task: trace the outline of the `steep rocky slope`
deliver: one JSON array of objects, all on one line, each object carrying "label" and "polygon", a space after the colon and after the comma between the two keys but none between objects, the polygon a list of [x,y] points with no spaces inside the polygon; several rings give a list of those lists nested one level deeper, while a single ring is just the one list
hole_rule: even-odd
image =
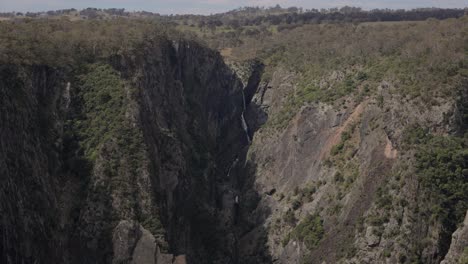
[{"label": "steep rocky slope", "polygon": [[[443,257],[440,252],[441,226],[427,215],[420,215],[430,210],[431,201],[424,197],[425,190],[420,184],[413,167],[415,163],[412,150],[404,150],[403,136],[405,130],[410,124],[433,129],[442,133],[453,130],[450,124],[456,125],[458,117],[457,104],[452,100],[430,109],[419,110],[413,103],[402,103],[403,98],[390,95],[391,85],[384,82],[379,87],[379,93],[384,97],[384,105],[380,106],[375,98],[368,97],[359,102],[348,100],[340,110],[323,103],[304,105],[280,134],[267,129],[258,131],[249,150],[248,172],[258,193],[264,194],[260,201],[246,218],[268,232],[259,237],[258,229],[247,230],[243,238],[246,243],[256,237],[265,241],[259,241],[260,246],[264,243],[273,258],[282,263],[293,263],[302,259],[307,255],[308,263],[335,263],[341,259],[348,263],[373,263],[386,260],[390,263],[404,262],[405,257],[416,253],[423,263],[438,263]],[[318,214],[325,233],[309,246],[296,240],[306,239],[293,231],[310,214]],[[293,87],[288,82],[292,76],[278,70],[260,101],[274,106],[274,89]],[[258,263],[257,248],[245,247],[243,257],[253,256],[249,263]],[[253,191],[246,188],[245,197]],[[448,243],[442,241],[442,248]],[[425,244],[419,247],[422,240]]]},{"label": "steep rocky slope", "polygon": [[[458,21],[439,22],[429,25],[408,25],[404,24],[350,27],[326,25],[293,30],[281,38],[273,36],[256,46],[249,42],[232,52],[240,57],[245,49],[254,49],[268,63],[265,76],[252,103],[257,106],[246,113],[250,125],[262,127],[255,134],[247,156],[246,167],[240,174],[245,183],[242,195],[245,205],[243,214],[245,222],[241,237],[241,263],[440,263],[449,251],[451,235],[462,222],[467,212],[466,165],[466,104],[467,100],[466,49],[460,37],[466,28],[466,18]],[[461,226],[453,238],[452,248],[444,261],[452,263],[463,263],[463,249],[468,246],[463,239],[463,230]],[[432,37],[432,42],[419,42],[419,46],[413,46],[413,39],[404,37],[409,33],[418,40],[424,34],[430,35],[436,32],[451,33],[450,38]],[[444,67],[458,61],[457,72],[448,73],[440,68],[436,75],[426,74],[433,67]],[[406,67],[406,59],[418,62],[411,67]],[[447,47],[442,57],[436,47]],[[430,56],[417,57],[423,49]],[[362,50],[368,51],[366,57],[359,57]],[[451,23],[459,25],[460,32]]]}]

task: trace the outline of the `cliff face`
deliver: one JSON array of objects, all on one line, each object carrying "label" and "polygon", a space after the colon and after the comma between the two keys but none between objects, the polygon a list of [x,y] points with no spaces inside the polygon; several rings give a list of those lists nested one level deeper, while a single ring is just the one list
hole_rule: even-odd
[{"label": "cliff face", "polygon": [[56,111],[60,106],[60,91],[66,85],[60,81],[62,76],[50,68],[39,66],[25,68],[14,65],[1,65],[0,91],[1,109],[1,154],[0,158],[1,168],[1,205],[2,222],[1,227],[2,241],[1,246],[3,259],[15,264],[21,261],[32,262],[37,258],[44,259],[55,259],[58,253],[56,249],[59,245],[58,241],[53,239],[58,223],[57,219],[58,215],[56,194],[58,178],[56,177],[59,166],[59,146],[56,123],[57,118]]},{"label": "cliff face", "polygon": [[[232,262],[234,248],[236,243],[233,233],[232,202],[235,197],[229,197],[229,204],[224,203],[223,198],[226,192],[235,194],[235,186],[229,183],[228,169],[231,163],[247,143],[241,122],[243,107],[242,85],[235,75],[231,72],[217,54],[199,46],[195,43],[182,42],[174,44],[173,55],[162,59],[162,63],[158,60],[145,60],[136,71],[141,73],[141,78],[135,83],[140,89],[139,99],[141,106],[140,115],[146,142],[149,147],[152,165],[157,176],[157,187],[164,221],[168,236],[168,241],[174,254],[188,254],[190,261],[197,263],[208,262]],[[154,51],[148,50],[148,56]]]},{"label": "cliff face", "polygon": [[466,263],[468,260],[468,250],[466,245],[468,244],[468,213],[462,225],[462,226],[455,231],[452,236],[452,240],[449,251],[445,258],[441,263],[443,264],[458,263]]},{"label": "cliff face", "polygon": [[[392,83],[384,81],[380,83],[374,96],[361,97],[347,96],[339,104],[309,103],[301,107],[284,128],[276,129],[266,121],[279,115],[286,102],[286,94],[297,89],[296,84],[301,77],[282,68],[274,70],[271,80],[261,84],[253,100],[256,109],[252,108],[247,114],[250,124],[262,124],[260,130],[256,132],[247,156],[246,168],[243,172],[245,180],[243,195],[252,205],[246,206],[243,218],[246,222],[240,241],[241,263],[303,263],[405,263],[413,261],[424,263],[440,263],[446,255],[454,227],[438,221],[438,216],[431,215],[437,202],[433,192],[421,180],[419,160],[422,155],[414,145],[408,145],[408,134],[415,128],[428,128],[432,134],[445,138],[449,135],[463,134],[463,97],[440,99],[436,105],[428,106],[421,99],[409,100],[396,93]],[[467,245],[463,240],[464,231],[461,227],[454,236],[447,263],[456,263]],[[323,82],[328,83],[339,82],[344,73],[332,72]],[[437,168],[437,163],[430,163],[431,170]],[[255,192],[261,195],[255,199],[250,199]],[[263,109],[266,113],[259,115],[257,109]],[[419,140],[423,141],[424,135],[418,135]]]},{"label": "cliff face", "polygon": [[169,263],[186,259],[191,263],[226,263],[235,261],[237,244],[234,228],[234,200],[237,192],[235,183],[229,176],[229,167],[248,143],[241,116],[244,110],[243,85],[216,52],[207,49],[194,42],[173,42],[164,40],[156,43],[147,43],[134,58],[123,57],[114,58],[108,63],[93,63],[72,71],[42,66],[1,65],[1,167],[2,171],[1,208],[2,259],[7,263],[29,262],[52,263]]}]

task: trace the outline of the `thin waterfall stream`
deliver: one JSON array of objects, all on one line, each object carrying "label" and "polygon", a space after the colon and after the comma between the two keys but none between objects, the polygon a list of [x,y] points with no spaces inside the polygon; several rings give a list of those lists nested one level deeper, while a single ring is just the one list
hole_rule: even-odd
[{"label": "thin waterfall stream", "polygon": [[251,143],[251,139],[249,135],[248,128],[248,126],[245,119],[244,114],[246,110],[246,104],[244,90],[242,89],[243,106],[243,110],[241,115],[242,127],[246,134],[246,135],[248,142],[249,146]]}]

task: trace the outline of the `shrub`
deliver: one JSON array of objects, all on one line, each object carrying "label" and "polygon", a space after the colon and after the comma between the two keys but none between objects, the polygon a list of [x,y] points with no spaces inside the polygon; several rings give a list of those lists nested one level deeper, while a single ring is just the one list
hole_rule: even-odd
[{"label": "shrub", "polygon": [[293,211],[290,208],[283,216],[283,221],[288,224],[291,225],[295,225],[297,220],[295,216]]},{"label": "shrub", "polygon": [[391,256],[391,251],[389,249],[385,249],[387,250],[384,250],[383,254],[385,258],[390,258]]},{"label": "shrub", "polygon": [[341,172],[339,171],[337,171],[334,176],[334,181],[337,182],[343,182],[344,180],[344,178]]},{"label": "shrub", "polygon": [[159,218],[155,217],[148,217],[142,222],[142,226],[149,231],[155,236],[164,234],[164,230]]},{"label": "shrub", "polygon": [[383,107],[384,103],[384,97],[382,95],[378,95],[380,96],[377,96],[376,101],[377,99],[377,105],[381,108]]},{"label": "shrub", "polygon": [[332,147],[331,152],[330,152],[332,156],[335,156],[339,154],[343,150],[344,146],[344,142],[340,142],[340,143]]},{"label": "shrub", "polygon": [[357,80],[362,82],[363,81],[367,80],[368,78],[368,74],[364,72],[358,72],[356,78]]},{"label": "shrub", "polygon": [[381,226],[389,221],[389,219],[388,215],[382,214],[384,215],[373,215],[368,217],[367,220],[368,224],[372,226],[377,226],[377,227]]},{"label": "shrub", "polygon": [[307,216],[298,226],[297,225],[294,229],[290,234],[291,238],[304,243],[310,250],[316,247],[324,235],[323,221],[318,214],[317,214]]},{"label": "shrub", "polygon": [[465,247],[465,248],[460,258],[459,263],[462,264],[467,264],[468,262],[468,247]]},{"label": "shrub", "polygon": [[433,208],[438,208],[433,212],[445,223],[454,229],[458,223],[462,221],[468,207],[468,176],[464,171],[468,166],[468,137],[461,138],[450,136],[445,137],[441,136],[429,136],[425,144],[420,145],[416,154],[416,166],[420,181],[431,193],[431,195],[437,197],[435,200],[438,204]]},{"label": "shrub", "polygon": [[312,185],[309,185],[302,189],[301,189],[300,193],[300,197],[302,202],[306,202],[306,203],[311,201],[313,196],[316,191],[316,187]]},{"label": "shrub", "polygon": [[302,204],[300,200],[299,199],[295,199],[292,203],[292,209],[295,210],[299,209]]},{"label": "shrub", "polygon": [[418,126],[411,126],[407,128],[406,128],[403,133],[403,143],[405,147],[411,147],[412,145],[425,144],[426,144],[430,137],[427,130]]}]

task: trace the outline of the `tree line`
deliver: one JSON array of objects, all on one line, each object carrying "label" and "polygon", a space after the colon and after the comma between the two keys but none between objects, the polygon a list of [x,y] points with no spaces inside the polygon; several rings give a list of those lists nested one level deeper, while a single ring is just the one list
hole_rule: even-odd
[{"label": "tree line", "polygon": [[162,15],[148,11],[129,12],[122,8],[111,8],[107,9],[91,8],[87,8],[82,10],[70,9],[42,12],[29,12],[25,13],[17,12],[8,12],[0,13],[0,17],[9,18],[25,17],[38,18],[60,16],[78,16],[84,19],[105,19],[119,17],[138,17],[153,18],[164,21],[193,26],[204,27],[219,27],[224,26],[234,28],[245,26],[274,25],[306,24],[328,22],[365,22],[388,21],[419,21],[431,18],[439,19],[458,18],[468,13],[468,8],[462,9],[423,8],[408,10],[400,9],[396,10],[390,9],[375,9],[368,11],[363,10],[362,8],[346,6],[340,8],[320,9],[306,9],[295,7],[282,8],[278,5],[276,6],[267,8],[263,7],[246,7],[240,8],[223,13],[210,15],[206,16],[202,15]]}]

